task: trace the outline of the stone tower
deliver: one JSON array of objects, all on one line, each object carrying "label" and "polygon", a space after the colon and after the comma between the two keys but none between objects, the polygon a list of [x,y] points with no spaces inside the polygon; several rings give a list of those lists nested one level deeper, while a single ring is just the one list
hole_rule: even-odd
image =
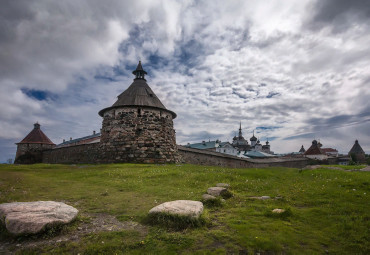
[{"label": "stone tower", "polygon": [[364,151],[360,145],[358,141],[359,140],[355,140],[355,142],[348,154],[352,159],[354,161],[364,163],[366,162],[366,156]]},{"label": "stone tower", "polygon": [[175,131],[173,127],[173,119],[176,118],[176,114],[165,107],[148,85],[145,79],[146,72],[142,68],[141,61],[133,72],[135,78],[132,84],[122,93],[118,96],[118,100],[110,107],[100,110],[99,115],[103,117],[103,121],[101,133],[101,154],[102,161],[109,162],[126,162],[149,163],[173,163],[179,161],[179,157],[176,144]]},{"label": "stone tower", "polygon": [[21,142],[17,143],[17,150],[15,159],[14,164],[25,164],[42,163],[42,152],[46,150],[52,149],[55,145],[43,132],[40,128],[40,124],[35,122],[34,128]]}]

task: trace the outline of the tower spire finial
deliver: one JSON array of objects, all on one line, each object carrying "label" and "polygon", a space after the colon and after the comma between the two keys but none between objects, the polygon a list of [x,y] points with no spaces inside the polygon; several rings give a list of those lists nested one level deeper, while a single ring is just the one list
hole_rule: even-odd
[{"label": "tower spire finial", "polygon": [[145,79],[145,75],[148,73],[143,69],[141,62],[141,60],[139,60],[139,62],[137,66],[136,71],[135,69],[132,73],[137,77],[134,79]]}]

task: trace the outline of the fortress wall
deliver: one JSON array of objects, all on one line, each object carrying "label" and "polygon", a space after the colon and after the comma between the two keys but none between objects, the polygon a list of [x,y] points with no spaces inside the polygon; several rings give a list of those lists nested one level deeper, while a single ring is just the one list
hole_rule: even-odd
[{"label": "fortress wall", "polygon": [[[209,165],[236,168],[251,168],[274,167],[281,167],[302,168],[309,164],[310,160],[305,158],[279,158],[257,159],[246,159],[211,151],[200,150],[187,148],[182,146],[178,146],[178,151],[184,163],[200,165]],[[57,148],[43,152],[43,163],[75,164],[102,163],[112,163],[113,159],[111,154],[107,154],[107,152],[102,153],[102,148],[100,143],[95,143],[91,144],[87,144],[65,147]],[[114,162],[133,162],[131,161],[117,160]]]},{"label": "fortress wall", "polygon": [[99,147],[99,143],[93,143],[91,144],[85,144],[66,147],[56,148],[49,150],[43,152],[42,163],[60,164],[64,164],[95,163],[99,163],[100,159]]},{"label": "fortress wall", "polygon": [[309,160],[305,158],[278,158],[256,159],[249,159],[241,158],[221,153],[202,150],[187,148],[182,146],[178,146],[178,150],[181,157],[184,163],[194,164],[201,165],[206,165],[221,166],[235,168],[250,168],[273,167],[283,167],[298,168],[302,168],[308,165]]}]

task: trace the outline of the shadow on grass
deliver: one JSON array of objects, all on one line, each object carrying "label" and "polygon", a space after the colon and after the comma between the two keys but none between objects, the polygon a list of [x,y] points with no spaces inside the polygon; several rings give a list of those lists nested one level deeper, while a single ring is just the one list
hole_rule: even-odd
[{"label": "shadow on grass", "polygon": [[169,230],[179,231],[190,228],[196,228],[205,226],[209,224],[209,220],[203,211],[203,214],[198,218],[191,217],[185,216],[174,215],[165,213],[154,213],[150,214],[141,220],[143,224],[151,225],[155,225],[162,228]]},{"label": "shadow on grass", "polygon": [[215,198],[217,199],[212,199],[204,200],[203,198],[202,202],[206,207],[210,208],[214,208],[221,207],[223,206],[223,202],[222,202],[221,198]]}]

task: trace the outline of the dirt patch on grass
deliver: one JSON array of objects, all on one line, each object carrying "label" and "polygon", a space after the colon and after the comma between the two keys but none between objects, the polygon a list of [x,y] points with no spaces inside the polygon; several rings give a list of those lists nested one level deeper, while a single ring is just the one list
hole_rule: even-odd
[{"label": "dirt patch on grass", "polygon": [[68,242],[72,241],[77,242],[84,236],[93,233],[114,231],[131,230],[139,232],[142,237],[145,237],[148,233],[148,228],[140,223],[132,221],[126,221],[122,222],[118,220],[114,216],[107,214],[82,214],[72,226],[67,226],[55,233],[45,233],[38,236],[20,237],[7,237],[0,240],[0,254],[12,254],[22,249],[35,248],[39,246],[45,246],[56,245],[63,242]]}]

